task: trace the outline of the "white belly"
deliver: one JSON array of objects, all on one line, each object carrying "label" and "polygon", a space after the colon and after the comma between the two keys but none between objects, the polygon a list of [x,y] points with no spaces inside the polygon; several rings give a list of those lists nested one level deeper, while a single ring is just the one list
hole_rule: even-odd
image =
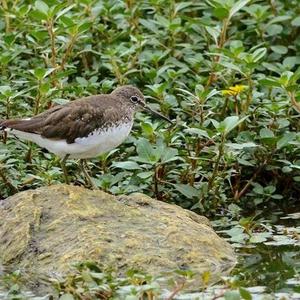
[{"label": "white belly", "polygon": [[24,132],[12,129],[6,129],[7,132],[23,140],[28,140],[33,142],[62,158],[69,154],[71,158],[79,159],[80,158],[90,158],[95,157],[101,154],[109,151],[121,144],[126,138],[129,134],[132,127],[132,123],[128,123],[109,128],[102,131],[98,130],[95,131],[88,136],[83,138],[76,138],[73,144],[69,144],[64,140],[56,140],[44,138],[37,134],[29,133]]}]

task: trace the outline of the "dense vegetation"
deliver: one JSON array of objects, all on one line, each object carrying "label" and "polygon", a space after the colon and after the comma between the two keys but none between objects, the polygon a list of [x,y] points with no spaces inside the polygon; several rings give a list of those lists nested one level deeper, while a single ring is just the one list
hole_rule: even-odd
[{"label": "dense vegetation", "polygon": [[[292,199],[299,192],[299,148],[297,108],[297,82],[299,75],[299,9],[297,1],[233,1],[183,2],[154,0],[149,1],[78,1],[71,4],[54,2],[3,1],[1,29],[1,118],[8,118],[34,115],[53,105],[91,94],[110,92],[116,86],[130,83],[140,87],[153,105],[177,121],[177,126],[169,127],[142,114],[138,115],[133,136],[117,150],[93,161],[93,173],[100,187],[114,193],[126,193],[141,191],[167,201],[174,202],[185,207],[212,213],[217,209],[232,202],[252,206],[272,201],[276,205]],[[57,159],[36,147],[11,140],[1,148],[1,190],[3,198],[15,191],[63,181]],[[70,162],[69,167],[73,169],[73,181],[83,182],[77,171],[76,162]]]},{"label": "dense vegetation", "polygon": [[[95,182],[100,188],[115,194],[129,193],[138,191],[207,215],[221,214],[236,218],[231,234],[232,242],[245,243],[253,238],[252,233],[258,228],[255,242],[270,238],[265,234],[266,226],[258,225],[254,220],[267,207],[273,210],[279,207],[287,211],[299,203],[300,177],[300,137],[299,133],[300,91],[298,84],[300,76],[300,8],[298,0],[228,0],[188,1],[164,0],[84,0],[80,1],[38,0],[34,2],[23,0],[2,0],[0,27],[0,119],[34,115],[54,105],[92,94],[108,93],[118,85],[133,84],[143,91],[152,107],[177,121],[174,127],[142,113],[137,113],[133,134],[117,149],[90,162]],[[9,139],[0,148],[0,198],[4,198],[19,191],[64,181],[58,158],[32,144]],[[79,174],[77,162],[70,160],[68,164],[73,183],[84,184],[83,176]],[[241,213],[248,218],[240,218]]]}]

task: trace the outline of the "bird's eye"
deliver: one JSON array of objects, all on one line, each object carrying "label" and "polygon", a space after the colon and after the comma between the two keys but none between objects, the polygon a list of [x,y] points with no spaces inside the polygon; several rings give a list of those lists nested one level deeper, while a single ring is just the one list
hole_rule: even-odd
[{"label": "bird's eye", "polygon": [[130,102],[137,103],[139,99],[138,98],[137,96],[131,96],[130,100],[132,101]]}]

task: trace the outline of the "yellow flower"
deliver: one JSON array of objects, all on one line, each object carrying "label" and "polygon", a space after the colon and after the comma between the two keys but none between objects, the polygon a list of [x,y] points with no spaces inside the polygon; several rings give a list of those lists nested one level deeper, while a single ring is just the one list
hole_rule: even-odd
[{"label": "yellow flower", "polygon": [[222,92],[222,95],[225,95],[236,96],[246,89],[248,87],[244,85],[236,85],[234,86],[228,88],[228,89],[220,91]]}]

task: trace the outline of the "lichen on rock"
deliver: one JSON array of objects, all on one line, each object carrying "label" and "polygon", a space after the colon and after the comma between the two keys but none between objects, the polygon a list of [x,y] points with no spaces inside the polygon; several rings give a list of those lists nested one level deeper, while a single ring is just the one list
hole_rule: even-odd
[{"label": "lichen on rock", "polygon": [[88,260],[96,261],[105,268],[110,267],[116,270],[119,275],[123,275],[128,269],[138,269],[154,275],[163,274],[177,270],[190,270],[195,273],[198,286],[203,272],[207,271],[211,272],[213,280],[227,272],[234,266],[236,259],[231,246],[214,232],[206,218],[176,206],[152,199],[142,194],[135,194],[128,196],[115,196],[99,191],[94,191],[79,187],[64,185],[56,185],[33,190],[22,192],[4,200],[0,206],[0,264],[25,271],[31,282],[39,282],[40,278],[51,277],[68,273],[73,263]]}]

